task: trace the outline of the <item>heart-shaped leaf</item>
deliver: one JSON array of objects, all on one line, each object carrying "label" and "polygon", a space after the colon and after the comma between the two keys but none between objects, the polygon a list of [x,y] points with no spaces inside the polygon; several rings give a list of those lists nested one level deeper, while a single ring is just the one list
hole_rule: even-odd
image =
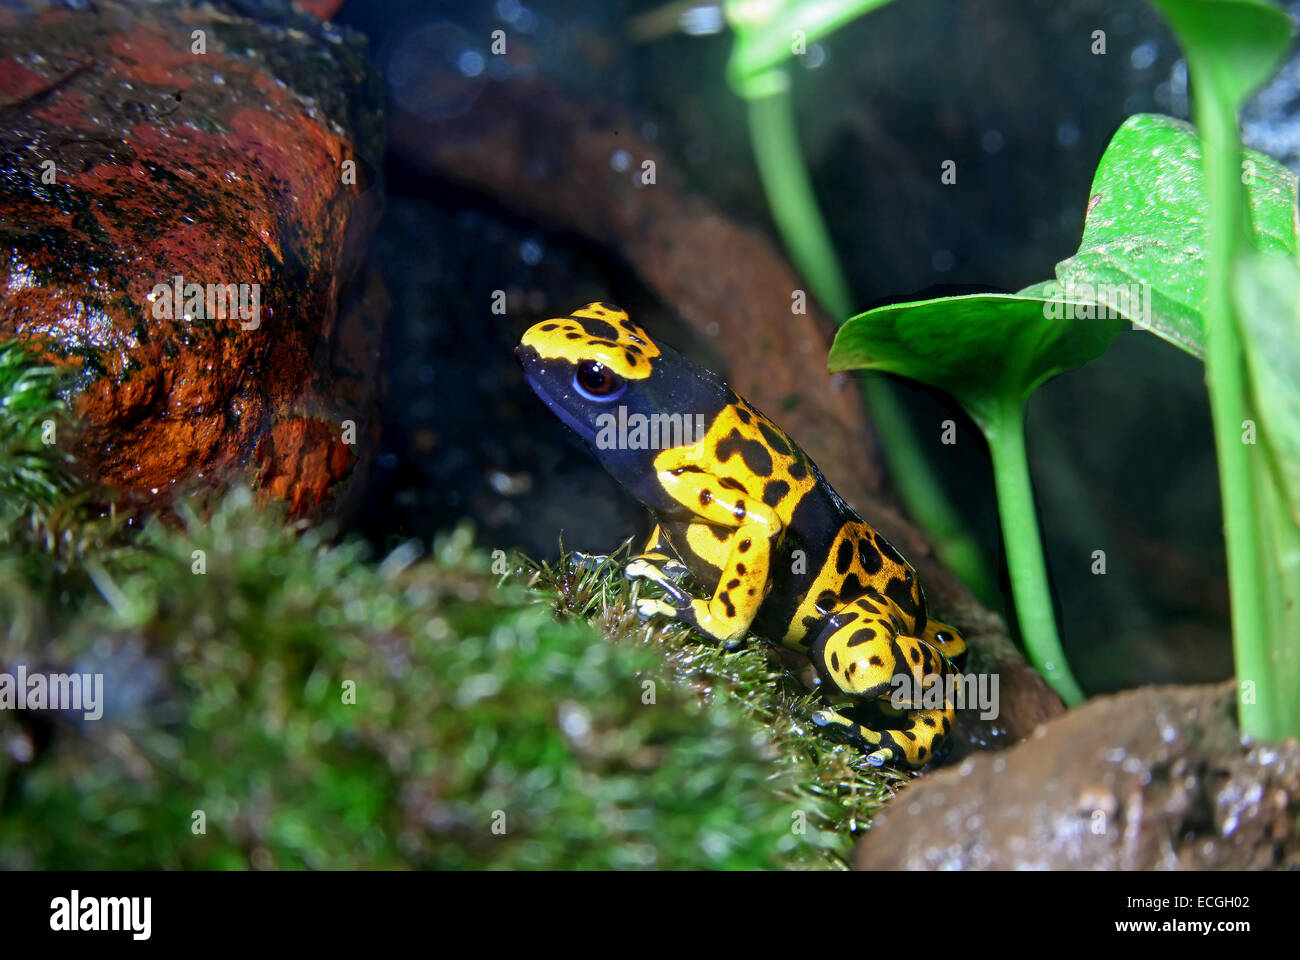
[{"label": "heart-shaped leaf", "polygon": [[905,376],[943,390],[957,398],[982,427],[987,428],[995,410],[1022,403],[1038,385],[1055,374],[1085,363],[1102,354],[1126,321],[1114,316],[1098,318],[1096,304],[1063,300],[1053,295],[1059,290],[1049,281],[1016,294],[977,294],[890,305],[870,310],[847,321],[837,333],[827,364],[832,371],[866,368]]},{"label": "heart-shaped leaf", "polygon": [[[1205,294],[1206,204],[1201,145],[1192,126],[1162,115],[1138,114],[1125,121],[1109,144],[1095,175],[1080,250],[1055,268],[1058,280],[1071,299],[1095,299],[1199,358],[1205,355],[1205,322],[1202,310]],[[1271,157],[1247,150],[1243,166],[1254,244],[1259,250],[1297,253],[1296,177]]]}]

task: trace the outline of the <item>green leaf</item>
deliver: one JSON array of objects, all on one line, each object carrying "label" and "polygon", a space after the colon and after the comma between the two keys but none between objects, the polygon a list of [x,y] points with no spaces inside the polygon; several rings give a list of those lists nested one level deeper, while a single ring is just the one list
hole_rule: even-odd
[{"label": "green leaf", "polygon": [[1249,254],[1238,259],[1234,288],[1239,318],[1243,328],[1243,348],[1248,363],[1251,399],[1273,475],[1294,523],[1300,524],[1300,268],[1289,258],[1259,254]]},{"label": "green leaf", "polygon": [[885,5],[888,0],[728,0],[725,5],[727,19],[735,35],[735,44],[727,69],[728,80],[737,94],[746,99],[756,99],[785,89],[789,81],[779,68],[794,55],[796,33],[803,33],[803,44],[812,44],[858,16]]},{"label": "green leaf", "polygon": [[[1207,242],[1206,204],[1201,145],[1192,126],[1162,115],[1140,114],[1125,120],[1108,147],[1095,174],[1080,251],[1056,266],[1057,278],[1072,297],[1108,303],[1135,323],[1196,356],[1205,356],[1205,250]],[[1247,190],[1254,245],[1260,250],[1295,254],[1297,250],[1296,177],[1276,161],[1255,151],[1247,151],[1242,173]],[[1125,294],[1129,305],[1116,302]]]},{"label": "green leaf", "polygon": [[831,371],[866,368],[901,375],[944,390],[958,399],[986,430],[994,410],[1009,403],[1022,403],[1037,386],[1055,374],[1086,363],[1103,353],[1125,321],[1117,317],[1095,319],[1095,305],[1058,299],[1050,281],[1017,294],[980,294],[950,297],[880,307],[854,317],[840,327],[827,362]]},{"label": "green leaf", "polygon": [[1248,95],[1272,75],[1289,46],[1291,22],[1287,14],[1268,0],[1151,0],[1172,26],[1188,59],[1192,74],[1214,88],[1208,92],[1235,111]]}]

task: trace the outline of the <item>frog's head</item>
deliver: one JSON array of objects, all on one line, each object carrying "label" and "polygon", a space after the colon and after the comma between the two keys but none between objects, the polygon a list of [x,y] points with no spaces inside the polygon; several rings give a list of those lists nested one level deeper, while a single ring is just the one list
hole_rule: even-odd
[{"label": "frog's head", "polygon": [[[694,364],[666,345],[656,343],[618,307],[605,303],[591,303],[568,316],[539,322],[525,332],[516,351],[530,387],[564,423],[575,431],[613,475],[645,500],[652,490],[654,457],[664,448],[700,440],[699,427],[707,427],[732,394],[727,385],[711,372]],[[640,435],[636,432],[639,424],[646,428]]]}]

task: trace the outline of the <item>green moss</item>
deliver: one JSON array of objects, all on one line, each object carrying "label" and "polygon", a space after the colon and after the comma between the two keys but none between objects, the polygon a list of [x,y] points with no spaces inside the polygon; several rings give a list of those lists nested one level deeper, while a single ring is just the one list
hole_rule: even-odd
[{"label": "green moss", "polygon": [[[789,794],[773,787],[763,729],[730,704],[706,705],[667,677],[655,651],[606,643],[578,619],[560,623],[522,582],[499,582],[464,530],[443,540],[433,558],[408,564],[400,553],[375,566],[357,544],[330,545],[320,530],[293,531],[244,493],[231,496],[204,523],[190,516],[179,529],[153,523],[131,548],[84,560],[102,598],[87,602],[67,623],[9,628],[1,659],[104,674],[107,707],[101,721],[59,717],[51,746],[41,753],[30,715],[2,714],[0,729],[19,755],[39,753],[30,763],[5,762],[0,864],[45,867],[586,867],[776,866],[797,859],[806,837],[793,833]],[[207,833],[192,833],[195,811],[203,811]]]}]

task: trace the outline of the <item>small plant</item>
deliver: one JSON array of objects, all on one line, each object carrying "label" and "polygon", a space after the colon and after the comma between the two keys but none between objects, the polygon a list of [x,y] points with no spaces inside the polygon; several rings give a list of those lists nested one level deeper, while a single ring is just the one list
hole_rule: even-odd
[{"label": "small plant", "polygon": [[1195,89],[1199,137],[1186,125],[1166,117],[1135,115],[1120,128],[1098,167],[1080,251],[1057,266],[1056,278],[1013,295],[957,297],[885,307],[856,316],[840,330],[828,360],[831,370],[866,368],[902,374],[946,390],[962,403],[988,438],[1016,606],[1027,652],[1068,704],[1083,698],[1059,647],[1034,511],[1023,441],[1023,404],[1035,386],[1056,373],[1099,356],[1127,320],[1205,360],[1222,482],[1242,731],[1269,740],[1300,733],[1300,327],[1295,178],[1273,160],[1251,151],[1243,158],[1235,121],[1240,102],[1274,70],[1290,38],[1290,19],[1265,0],[1154,0],[1184,44]]}]

